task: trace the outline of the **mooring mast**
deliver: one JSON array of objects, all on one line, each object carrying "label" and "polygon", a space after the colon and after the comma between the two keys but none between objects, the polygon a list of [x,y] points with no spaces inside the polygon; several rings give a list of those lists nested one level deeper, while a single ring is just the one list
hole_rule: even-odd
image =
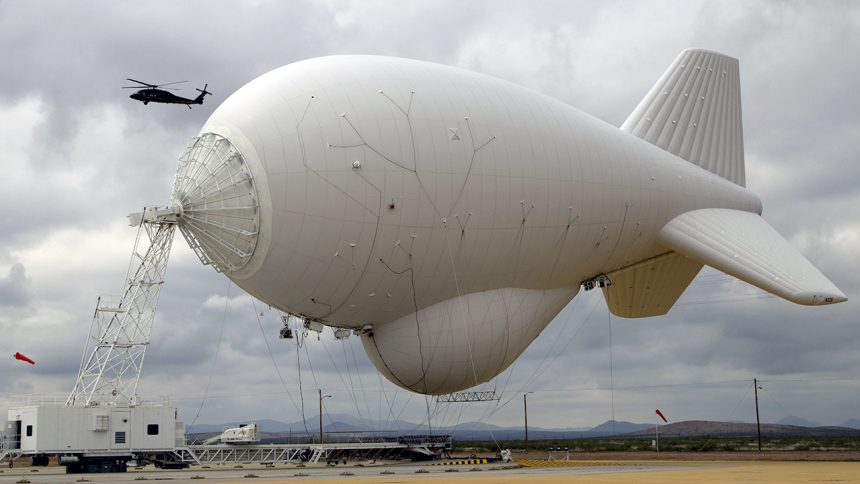
[{"label": "mooring mast", "polygon": [[99,297],[75,386],[65,405],[100,406],[134,405],[138,403],[137,388],[162,286],[176,226],[175,211],[164,208],[147,208],[141,213],[129,215],[131,225],[139,227],[122,294],[118,297],[103,296]]}]

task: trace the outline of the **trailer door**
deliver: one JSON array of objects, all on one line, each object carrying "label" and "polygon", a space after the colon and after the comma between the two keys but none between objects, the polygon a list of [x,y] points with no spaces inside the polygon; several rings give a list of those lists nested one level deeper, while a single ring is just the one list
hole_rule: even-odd
[{"label": "trailer door", "polygon": [[115,410],[111,412],[110,424],[111,426],[111,434],[110,447],[112,450],[117,449],[129,449],[130,436],[129,432],[130,428],[129,410]]}]

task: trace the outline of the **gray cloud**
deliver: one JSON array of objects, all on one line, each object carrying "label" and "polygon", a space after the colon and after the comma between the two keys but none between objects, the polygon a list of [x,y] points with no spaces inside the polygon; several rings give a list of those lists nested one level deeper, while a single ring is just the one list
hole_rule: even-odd
[{"label": "gray cloud", "polygon": [[0,306],[24,306],[29,302],[31,295],[31,283],[24,266],[20,263],[15,263],[9,270],[8,274],[4,277],[0,277]]}]

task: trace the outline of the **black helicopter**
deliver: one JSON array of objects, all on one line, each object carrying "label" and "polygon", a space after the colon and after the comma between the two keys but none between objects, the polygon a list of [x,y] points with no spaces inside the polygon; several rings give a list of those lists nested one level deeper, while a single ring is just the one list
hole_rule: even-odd
[{"label": "black helicopter", "polygon": [[150,102],[160,103],[185,104],[190,110],[193,104],[202,104],[205,96],[212,93],[207,91],[208,84],[205,84],[203,90],[195,89],[201,93],[195,99],[190,99],[175,95],[166,90],[175,90],[175,88],[161,88],[165,86],[187,82],[188,81],[180,81],[157,85],[144,82],[129,78],[126,79],[147,87],[142,89],[141,86],[124,86],[125,89],[140,89],[128,97],[143,102],[145,106]]}]

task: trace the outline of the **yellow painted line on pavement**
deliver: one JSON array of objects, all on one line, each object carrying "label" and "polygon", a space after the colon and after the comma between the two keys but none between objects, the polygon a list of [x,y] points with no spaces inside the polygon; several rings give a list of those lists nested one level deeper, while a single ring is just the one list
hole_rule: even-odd
[{"label": "yellow painted line on pavement", "polygon": [[524,467],[583,467],[606,466],[624,466],[637,465],[631,462],[609,461],[589,461],[567,460],[515,460],[514,462]]}]

